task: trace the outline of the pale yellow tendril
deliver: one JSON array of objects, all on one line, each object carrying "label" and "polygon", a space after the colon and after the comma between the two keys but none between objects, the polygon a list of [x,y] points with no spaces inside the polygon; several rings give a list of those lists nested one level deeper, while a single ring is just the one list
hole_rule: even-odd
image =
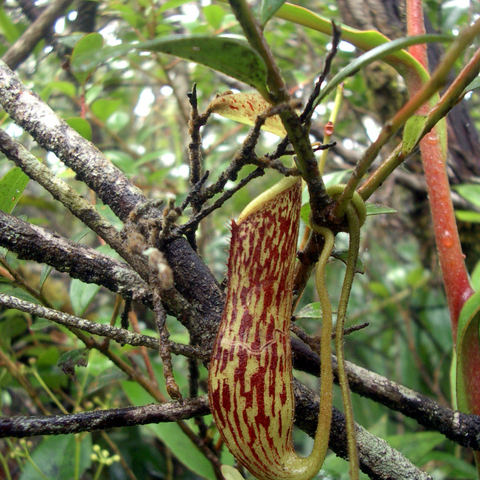
[{"label": "pale yellow tendril", "polygon": [[[344,407],[348,442],[348,451],[350,466],[350,476],[352,480],[359,480],[359,464],[354,421],[348,381],[345,369],[345,363],[343,343],[343,335],[348,302],[355,273],[359,250],[360,238],[360,228],[366,219],[366,208],[362,198],[356,191],[346,212],[350,240],[346,270],[338,308],[335,341],[338,365],[338,374]],[[317,266],[316,279],[316,285],[322,309],[323,318],[321,346],[322,378],[322,404],[323,400],[324,373],[323,368],[325,363],[329,364],[331,369],[331,348],[329,340],[323,338],[326,331],[331,335],[332,326],[332,311],[325,280],[325,267],[333,246],[334,239],[333,234],[328,228],[315,225],[311,222],[313,230],[324,237],[325,244]],[[344,185],[334,185],[327,190],[330,196],[336,197],[343,191]],[[331,381],[328,376],[327,382]]]}]

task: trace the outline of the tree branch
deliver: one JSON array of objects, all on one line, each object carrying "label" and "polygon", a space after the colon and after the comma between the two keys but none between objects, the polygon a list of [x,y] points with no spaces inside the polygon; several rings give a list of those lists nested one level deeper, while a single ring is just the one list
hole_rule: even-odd
[{"label": "tree branch", "polygon": [[54,24],[57,19],[72,2],[72,0],[58,0],[48,6],[35,22],[31,24],[28,28],[7,51],[1,59],[14,71],[31,53],[39,41],[43,39]]},{"label": "tree branch", "polygon": [[[28,437],[36,435],[70,434],[119,427],[176,421],[182,419],[209,414],[208,397],[204,395],[195,399],[186,399],[181,402],[170,402],[161,404],[110,410],[44,417],[0,417],[0,437]],[[361,469],[374,480],[399,480],[407,478],[411,480],[427,480],[432,478],[416,467],[407,459],[384,441],[370,434],[364,429],[357,425],[358,444]],[[314,437],[319,405],[319,397],[298,382],[295,382],[296,411],[301,414],[296,416],[296,425],[310,435]],[[346,448],[345,423],[344,415],[334,407],[334,416],[329,446],[338,455],[345,458],[347,454]]]},{"label": "tree branch", "polygon": [[87,226],[93,231],[134,267],[144,280],[148,277],[148,271],[146,261],[139,256],[132,254],[114,226],[98,213],[95,207],[88,202],[69,185],[56,176],[47,166],[42,163],[24,147],[17,142],[4,131],[0,129],[0,151],[10,160],[23,170],[30,178],[38,183],[48,191],[55,199],[59,201]]},{"label": "tree branch", "polygon": [[[364,369],[346,361],[346,368],[350,386],[353,391],[402,413],[414,419],[427,428],[437,430],[451,440],[465,447],[469,447],[480,450],[480,418],[474,415],[469,415],[451,410],[426,397],[415,392],[384,377]],[[143,346],[155,350],[159,349],[159,341],[155,338],[130,332],[126,330],[108,325],[93,322],[6,295],[0,293],[0,303],[7,308],[14,308],[42,318],[46,318],[59,324],[109,338],[121,344],[128,344],[134,346]],[[318,376],[320,364],[318,355],[309,349],[304,343],[292,337],[292,346],[294,354],[294,366],[299,369]],[[200,359],[204,361],[209,358],[209,351],[192,346],[170,343],[171,351],[175,354]],[[332,357],[335,375],[338,369],[336,358]]]},{"label": "tree branch", "polygon": [[0,211],[0,245],[17,254],[19,258],[32,260],[52,266],[59,271],[68,273],[71,277],[80,279],[86,283],[93,283],[104,286],[111,291],[119,294],[126,298],[131,298],[142,303],[151,303],[150,292],[147,285],[129,266],[93,249],[67,240],[56,233],[31,224]]}]

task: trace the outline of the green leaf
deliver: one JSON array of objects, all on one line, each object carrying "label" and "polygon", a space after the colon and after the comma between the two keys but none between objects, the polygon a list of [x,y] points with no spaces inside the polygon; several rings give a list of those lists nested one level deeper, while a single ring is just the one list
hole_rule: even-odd
[{"label": "green leaf", "polygon": [[[75,464],[76,436],[72,435],[60,435],[58,436],[46,436],[31,455],[32,460],[45,476],[50,480],[63,480],[75,478]],[[91,466],[91,460],[90,456],[92,450],[91,435],[86,435],[81,441],[80,446],[79,467],[78,472],[80,477],[84,471]],[[38,480],[42,478],[30,462],[27,462],[25,467],[21,475],[20,480]]]},{"label": "green leaf", "polygon": [[225,479],[226,480],[244,480],[244,478],[240,473],[240,472],[233,467],[229,465],[222,465],[221,467],[221,471]]},{"label": "green leaf", "polygon": [[20,335],[28,330],[28,324],[24,314],[22,314],[15,310],[11,310],[8,315],[2,314],[2,322],[0,322],[0,344],[5,346],[10,344],[11,339],[16,337]]},{"label": "green leaf", "polygon": [[174,8],[178,8],[178,7],[191,2],[191,0],[169,0],[159,7],[158,12],[161,13],[165,11],[167,11]]},{"label": "green leaf", "polygon": [[[348,262],[348,249],[343,249],[339,250],[333,250],[331,254],[332,257],[343,262],[346,265]],[[363,261],[359,256],[357,259],[355,270],[355,273],[358,273],[363,275],[365,272],[365,265]]]},{"label": "green leaf", "polygon": [[476,292],[466,301],[460,313],[457,331],[457,346],[456,350],[457,362],[457,373],[456,377],[457,383],[456,388],[458,408],[464,412],[470,412],[470,404],[468,396],[471,385],[478,378],[471,378],[477,376],[480,372],[477,371],[480,361],[476,354],[479,348],[480,303],[480,292]]},{"label": "green leaf", "polygon": [[0,277],[0,293],[16,297],[20,299],[28,302],[37,304],[41,305],[41,301],[32,296],[31,294],[24,290],[24,289],[13,284],[11,282]]},{"label": "green leaf", "polygon": [[411,152],[415,147],[419,141],[424,127],[426,122],[426,116],[420,115],[414,115],[407,120],[404,127],[403,136],[402,151],[405,155]]},{"label": "green leaf", "polygon": [[118,133],[129,124],[130,120],[130,115],[125,112],[121,111],[115,111],[107,118],[106,124],[108,128],[112,130],[116,133]]},{"label": "green leaf", "polygon": [[462,94],[462,96],[471,91],[472,91],[476,90],[480,88],[480,77],[477,77],[468,85],[465,88]]},{"label": "green leaf", "polygon": [[92,129],[90,124],[85,118],[77,117],[72,117],[64,119],[70,127],[71,127],[84,138],[90,141],[92,140]]},{"label": "green leaf", "polygon": [[259,23],[263,28],[266,24],[276,13],[285,2],[285,0],[262,0],[260,5],[259,18]]},{"label": "green leaf", "polygon": [[469,210],[455,210],[455,214],[458,220],[465,222],[476,223],[480,223],[480,213]]},{"label": "green leaf", "polygon": [[52,326],[52,321],[46,319],[40,318],[36,318],[34,323],[30,326],[30,330],[34,331],[41,330],[45,328],[53,327]]},{"label": "green leaf", "polygon": [[72,307],[75,314],[76,315],[81,317],[84,313],[88,306],[99,291],[100,286],[93,284],[87,284],[77,279],[72,279],[70,285],[69,294]]},{"label": "green leaf", "polygon": [[394,448],[398,450],[402,453],[414,464],[423,464],[423,460],[426,455],[433,451],[434,448],[443,443],[445,439],[443,435],[437,432],[430,432],[405,433],[397,435],[391,435],[386,438],[387,442]]},{"label": "green leaf", "polygon": [[[170,450],[177,459],[193,472],[205,479],[210,480],[215,480],[216,478],[211,464],[199,450],[195,447],[187,436],[176,423],[161,423],[157,424],[148,425],[148,427]],[[152,399],[138,384],[130,381],[122,382],[122,388],[132,404],[140,406],[151,403]]]},{"label": "green leaf", "polygon": [[[464,479],[478,480],[478,473],[475,467],[470,463],[461,458],[458,458],[454,455],[445,451],[431,451],[426,457],[426,463],[433,460],[436,464],[449,466],[451,469],[445,473],[447,478]],[[445,471],[443,467],[441,471]]]},{"label": "green leaf", "polygon": [[371,215],[390,214],[394,214],[398,213],[398,211],[391,207],[380,204],[370,203],[366,203],[367,216]]},{"label": "green leaf", "polygon": [[0,180],[0,210],[10,215],[15,207],[29,182],[29,177],[18,167],[14,167],[5,174]]},{"label": "green leaf", "polygon": [[214,37],[199,35],[177,35],[158,38],[153,40],[134,44],[125,44],[106,48],[76,56],[75,68],[76,72],[91,72],[102,62],[127,53],[134,49],[141,51],[156,51],[176,56],[208,67],[221,72],[245,83],[255,88],[262,94],[267,94],[266,83],[266,66],[259,54],[245,42],[233,38],[220,36]]},{"label": "green leaf", "polygon": [[203,13],[208,23],[211,25],[214,30],[218,30],[221,26],[221,25],[226,13],[224,9],[220,5],[214,4],[203,7]]},{"label": "green leaf", "polygon": [[42,91],[41,96],[44,101],[48,101],[49,98],[53,91],[57,91],[62,93],[66,95],[71,98],[75,98],[76,94],[76,88],[74,84],[70,82],[64,81],[53,81],[48,83]]},{"label": "green leaf", "polygon": [[21,36],[21,32],[17,25],[11,20],[10,16],[6,13],[4,8],[0,8],[0,30],[3,35],[10,44],[12,44]]},{"label": "green leaf", "polygon": [[471,280],[472,288],[476,291],[480,291],[480,261],[477,261],[477,262],[471,274]]},{"label": "green leaf", "polygon": [[122,103],[121,99],[114,99],[102,98],[95,101],[91,106],[91,110],[94,115],[104,123],[112,114],[116,112]]},{"label": "green leaf", "polygon": [[[332,23],[330,18],[323,17],[303,7],[289,3],[285,3],[276,14],[280,18],[318,31],[330,36],[332,33]],[[350,43],[359,49],[365,51],[372,49],[377,46],[389,42],[388,38],[376,30],[360,30],[341,24],[342,40]],[[388,55],[384,60],[395,68],[402,76],[409,75],[415,75],[423,81],[428,80],[429,74],[421,64],[410,54],[404,50],[399,50]]]},{"label": "green leaf", "polygon": [[455,190],[464,198],[471,203],[480,208],[480,184],[462,184],[451,187]]},{"label": "green leaf", "polygon": [[86,394],[90,395],[106,386],[111,386],[113,383],[127,380],[128,376],[116,366],[114,366],[105,370],[98,375],[93,378],[86,389]]},{"label": "green leaf", "polygon": [[85,68],[84,60],[89,59],[94,59],[97,52],[102,51],[103,43],[103,38],[101,34],[97,33],[91,33],[86,35],[80,40],[78,42],[72,52],[71,59],[71,70],[78,82],[83,85],[85,84],[96,69],[100,63],[94,61],[89,63],[89,66]]},{"label": "green leaf", "polygon": [[296,314],[295,315],[296,318],[310,318],[317,319],[322,318],[322,311],[320,302],[315,302],[310,304],[309,304],[304,307]]},{"label": "green leaf", "polygon": [[321,90],[320,94],[315,103],[317,105],[331,92],[340,84],[346,80],[350,76],[356,73],[357,71],[373,62],[384,58],[389,55],[405,48],[409,46],[421,43],[453,41],[452,37],[444,35],[430,34],[424,35],[403,37],[380,45],[366,52],[351,62],[337,73],[327,85]]}]

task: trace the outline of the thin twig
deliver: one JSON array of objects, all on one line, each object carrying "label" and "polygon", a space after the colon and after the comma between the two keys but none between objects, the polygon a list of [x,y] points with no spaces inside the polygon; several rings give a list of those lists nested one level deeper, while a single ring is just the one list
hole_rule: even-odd
[{"label": "thin twig", "polygon": [[304,124],[309,124],[311,120],[311,117],[314,111],[315,102],[320,93],[321,86],[327,77],[330,71],[332,62],[336,55],[341,38],[341,28],[339,27],[332,21],[332,32],[331,49],[325,59],[325,62],[323,70],[319,77],[300,117],[300,121]]}]

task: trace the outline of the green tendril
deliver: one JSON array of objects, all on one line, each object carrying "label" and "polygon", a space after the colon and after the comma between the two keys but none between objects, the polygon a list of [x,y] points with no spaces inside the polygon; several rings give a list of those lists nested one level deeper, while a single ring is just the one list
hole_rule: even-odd
[{"label": "green tendril", "polygon": [[[366,218],[366,208],[364,202],[359,194],[355,192],[346,210],[349,234],[349,248],[346,269],[340,297],[337,316],[335,344],[338,364],[338,376],[343,400],[346,423],[350,469],[350,479],[359,480],[359,463],[354,420],[347,375],[345,369],[344,344],[343,335],[348,302],[355,274],[359,251],[360,239],[360,229]],[[326,227],[316,225],[311,222],[311,229],[324,237],[325,244],[317,266],[316,277],[316,285],[322,309],[323,319],[321,344],[322,380],[322,405],[324,401],[324,384],[331,380],[325,371],[328,367],[331,371],[331,350],[330,339],[325,338],[327,334],[331,336],[332,324],[332,311],[325,280],[325,268],[330,254],[333,248],[334,237],[332,231]],[[340,196],[346,185],[336,185],[328,188],[328,194],[333,197]]]}]

